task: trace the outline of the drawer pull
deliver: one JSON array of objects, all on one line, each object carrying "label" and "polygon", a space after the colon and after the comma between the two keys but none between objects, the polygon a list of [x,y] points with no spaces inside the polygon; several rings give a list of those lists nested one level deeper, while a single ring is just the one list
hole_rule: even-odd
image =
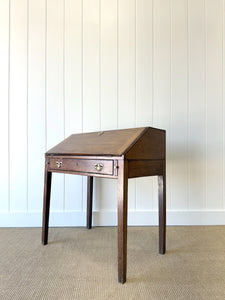
[{"label": "drawer pull", "polygon": [[94,165],[96,170],[99,171],[101,171],[104,165],[100,163],[97,163]]},{"label": "drawer pull", "polygon": [[59,168],[62,166],[62,162],[60,162],[56,161],[56,165],[58,169]]}]

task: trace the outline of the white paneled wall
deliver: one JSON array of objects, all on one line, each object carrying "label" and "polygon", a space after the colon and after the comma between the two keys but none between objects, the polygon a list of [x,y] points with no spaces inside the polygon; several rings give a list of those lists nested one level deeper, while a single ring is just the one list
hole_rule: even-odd
[{"label": "white paneled wall", "polygon": [[[167,130],[167,190],[168,224],[225,224],[225,78],[225,0],[34,0],[1,0],[0,5],[0,99],[1,107],[0,130],[1,137],[0,226],[41,226],[44,159],[44,152],[72,133],[145,126],[159,127]],[[54,225],[79,226],[85,224],[86,197],[86,177],[73,175],[53,174],[53,178],[50,223]],[[157,177],[129,180],[129,225],[157,225]],[[117,223],[116,180],[94,179],[94,225],[113,225]]]}]

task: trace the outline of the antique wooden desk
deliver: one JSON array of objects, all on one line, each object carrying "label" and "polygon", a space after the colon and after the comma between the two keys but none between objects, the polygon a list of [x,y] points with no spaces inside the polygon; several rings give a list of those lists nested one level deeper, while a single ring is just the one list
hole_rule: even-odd
[{"label": "antique wooden desk", "polygon": [[45,246],[48,241],[48,233],[49,215],[51,182],[52,172],[86,175],[88,179],[87,182],[87,228],[90,229],[92,225],[92,205],[93,183],[93,176],[118,179],[118,281],[122,283],[126,282],[127,256],[127,202],[128,178],[158,175],[159,224],[159,253],[164,254],[166,247],[166,153],[166,135],[164,130],[157,129],[149,127],[144,128],[138,128],[97,132],[72,135],[50,150],[45,155],[45,171],[44,190],[43,213],[42,242]]}]

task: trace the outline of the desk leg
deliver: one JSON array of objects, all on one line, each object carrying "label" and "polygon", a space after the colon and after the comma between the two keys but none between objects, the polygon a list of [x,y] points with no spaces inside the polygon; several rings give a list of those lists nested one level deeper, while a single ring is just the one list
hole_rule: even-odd
[{"label": "desk leg", "polygon": [[92,227],[92,210],[93,194],[93,176],[88,176],[87,179],[87,229],[91,229]]},{"label": "desk leg", "polygon": [[160,254],[164,254],[166,250],[166,175],[164,174],[165,175],[158,176],[158,192],[159,212],[159,252]]},{"label": "desk leg", "polygon": [[127,161],[119,161],[118,178],[118,233],[118,280],[121,284],[126,282],[127,258],[127,201],[128,179],[128,165]]},{"label": "desk leg", "polygon": [[49,217],[50,201],[51,185],[52,173],[50,172],[48,172],[48,167],[46,162],[45,169],[44,190],[43,209],[43,213],[42,232],[42,244],[45,245],[48,243],[48,235]]}]

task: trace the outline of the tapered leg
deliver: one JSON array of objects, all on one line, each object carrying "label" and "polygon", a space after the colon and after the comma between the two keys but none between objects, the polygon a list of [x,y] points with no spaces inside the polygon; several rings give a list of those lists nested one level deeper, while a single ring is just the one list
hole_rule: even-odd
[{"label": "tapered leg", "polygon": [[50,172],[48,172],[48,168],[47,163],[46,161],[45,168],[44,189],[43,209],[43,213],[42,232],[42,244],[45,245],[48,243],[48,233],[49,219],[49,215],[50,201],[51,185],[52,173]]},{"label": "tapered leg", "polygon": [[87,179],[87,229],[91,229],[92,227],[92,210],[93,194],[93,176],[88,176]]},{"label": "tapered leg", "polygon": [[159,212],[159,252],[160,254],[164,254],[166,250],[166,176],[164,172],[164,175],[162,175],[158,176],[158,192]]},{"label": "tapered leg", "polygon": [[128,179],[128,165],[127,161],[119,161],[118,178],[118,280],[121,284],[126,282],[127,260],[127,201]]}]

